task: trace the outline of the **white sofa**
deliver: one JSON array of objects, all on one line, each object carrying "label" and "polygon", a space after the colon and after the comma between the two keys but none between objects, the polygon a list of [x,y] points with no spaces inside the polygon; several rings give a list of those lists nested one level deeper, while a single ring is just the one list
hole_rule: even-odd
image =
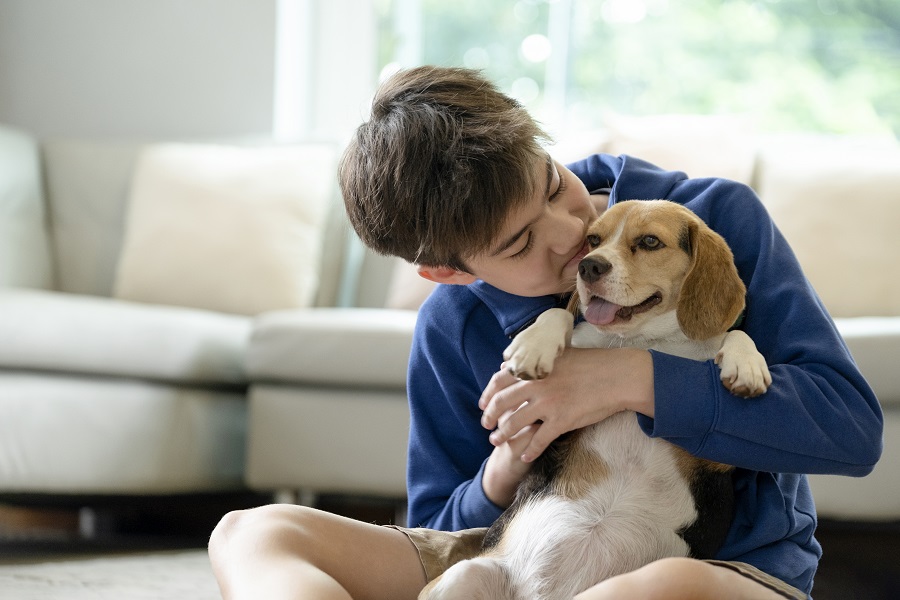
[{"label": "white sofa", "polygon": [[[338,300],[346,234],[335,182],[337,147],[325,144],[279,146],[262,143],[218,144],[167,144],[82,140],[35,140],[25,133],[0,126],[0,501],[78,501],[106,497],[192,495],[245,490],[249,379],[245,361],[256,314],[303,305],[308,314],[327,316]],[[385,392],[363,388],[354,396],[379,402]],[[399,311],[408,337],[414,313]],[[293,455],[294,461],[319,461],[323,454]],[[210,206],[221,196],[235,206]],[[405,363],[409,348],[403,348],[395,363]],[[395,404],[402,407],[402,385]],[[303,389],[319,385],[314,377]]]},{"label": "white sofa", "polygon": [[[417,304],[427,290],[405,264],[363,251],[348,234],[332,173],[325,186],[311,173],[321,211],[301,218],[307,229],[273,229],[298,217],[280,200],[266,205],[275,217],[263,223],[251,250],[277,237],[273,253],[291,258],[274,274],[242,263],[253,224],[238,210],[238,236],[220,252],[231,253],[212,268],[191,268],[194,249],[172,239],[224,228],[207,205],[182,215],[162,177],[147,177],[146,156],[156,145],[82,140],[33,141],[26,133],[0,129],[0,496],[152,495],[242,490],[299,492],[306,502],[318,493],[335,492],[403,499],[405,484],[405,450],[408,422],[405,398],[405,370]],[[888,142],[759,138],[706,119],[685,125],[684,120],[623,123],[555,150],[564,160],[584,151],[628,152],[695,176],[723,175],[753,183],[792,244],[883,404],[886,416],[884,459],[866,479],[813,477],[813,487],[821,515],[847,519],[900,519],[900,401],[900,374],[894,366],[900,349],[900,283],[883,274],[897,272],[900,251],[892,228],[900,216],[900,149]],[[207,186],[223,194],[242,187],[229,178],[224,191],[213,170]],[[315,147],[316,160],[333,165],[338,149]],[[256,297],[277,281],[288,292],[263,301]],[[215,269],[226,273],[224,289],[206,276]],[[298,254],[297,237],[316,242]],[[190,224],[187,234],[172,229],[173,222]]]},{"label": "white sofa", "polygon": [[241,484],[245,410],[241,355],[251,325],[245,319],[172,307],[142,306],[110,299],[124,219],[124,201],[135,156],[133,147],[117,144],[52,144],[41,148],[25,134],[2,128],[0,138],[0,386],[0,494],[11,495],[174,493],[227,489]]}]

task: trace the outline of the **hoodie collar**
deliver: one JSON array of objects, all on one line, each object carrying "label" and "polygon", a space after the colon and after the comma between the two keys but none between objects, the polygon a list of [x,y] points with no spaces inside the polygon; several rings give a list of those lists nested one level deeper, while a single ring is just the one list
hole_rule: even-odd
[{"label": "hoodie collar", "polygon": [[597,154],[567,166],[573,173],[582,180],[591,193],[605,192],[610,194],[610,206],[620,201],[633,200],[665,199],[670,196],[674,187],[680,182],[687,179],[687,175],[679,171],[665,171],[643,160],[627,155],[615,156],[604,154]]},{"label": "hoodie collar", "polygon": [[564,296],[521,297],[508,293],[479,280],[468,285],[469,289],[489,308],[502,327],[505,334],[511,338],[528,326],[542,313],[551,308],[565,305],[568,298]]}]

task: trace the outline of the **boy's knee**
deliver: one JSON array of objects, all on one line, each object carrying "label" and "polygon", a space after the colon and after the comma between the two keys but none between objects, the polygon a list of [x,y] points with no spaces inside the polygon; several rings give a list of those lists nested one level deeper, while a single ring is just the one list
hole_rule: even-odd
[{"label": "boy's knee", "polygon": [[257,509],[249,509],[247,510],[237,510],[229,512],[222,517],[216,525],[211,533],[209,543],[209,551],[211,555],[221,554],[230,541],[239,535],[242,530],[247,530],[248,514]]},{"label": "boy's knee", "polygon": [[666,558],[655,561],[636,570],[610,579],[600,584],[597,588],[578,597],[588,600],[598,600],[608,598],[640,598],[648,600],[675,600],[683,598],[687,600],[701,600],[705,597],[706,586],[699,582],[709,581],[711,565],[689,558]]},{"label": "boy's knee", "polygon": [[675,598],[690,598],[699,600],[697,582],[703,581],[708,575],[709,565],[700,561],[688,558],[673,557],[658,560],[634,572],[643,593],[642,597],[650,599]]},{"label": "boy's knee", "polygon": [[266,505],[254,508],[232,511],[222,517],[213,530],[210,537],[209,548],[211,554],[221,552],[228,546],[235,543],[246,544],[251,543],[276,542],[288,531],[294,534],[303,530],[303,523],[310,518],[311,509],[304,507],[285,505]]},{"label": "boy's knee", "polygon": [[646,570],[649,579],[655,579],[660,578],[672,581],[680,581],[684,579],[692,580],[708,569],[709,565],[696,559],[679,557],[671,557],[657,560],[636,571]]},{"label": "boy's knee", "polygon": [[218,547],[225,543],[228,538],[232,537],[235,532],[239,530],[245,521],[244,516],[249,510],[237,510],[226,513],[218,522],[211,533],[210,540],[210,547]]}]

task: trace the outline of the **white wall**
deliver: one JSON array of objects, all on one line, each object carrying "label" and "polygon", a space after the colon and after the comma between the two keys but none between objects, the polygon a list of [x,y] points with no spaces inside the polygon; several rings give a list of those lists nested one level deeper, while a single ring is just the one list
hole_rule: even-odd
[{"label": "white wall", "polygon": [[276,0],[0,0],[0,121],[42,136],[128,137],[203,137],[270,134],[273,120],[275,66]]},{"label": "white wall", "polygon": [[367,117],[372,94],[377,83],[377,17],[373,0],[277,0],[279,26],[278,31],[274,136],[280,139],[301,138],[344,142],[363,119]]}]

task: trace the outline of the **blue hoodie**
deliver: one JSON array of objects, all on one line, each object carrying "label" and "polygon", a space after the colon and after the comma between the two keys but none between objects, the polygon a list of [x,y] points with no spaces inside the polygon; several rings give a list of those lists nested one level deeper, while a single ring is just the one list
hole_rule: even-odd
[{"label": "blue hoodie", "polygon": [[[749,563],[809,594],[822,548],[815,539],[816,511],[805,473],[821,473],[863,476],[870,472],[881,455],[883,419],[879,403],[853,361],[824,306],[804,276],[793,253],[753,191],[745,185],[722,179],[688,179],[684,173],[664,171],[630,156],[595,155],[568,167],[592,190],[610,188],[610,205],[622,200],[667,199],[687,206],[727,240],[747,290],[747,310],[743,326],[769,364],[774,383],[765,395],[748,401],[731,395],[720,382],[717,366],[711,361],[700,362],[652,351],[655,397],[655,418],[636,416],[646,435],[663,438],[702,458],[735,466],[736,514],[727,539],[716,558]],[[529,324],[541,312],[560,303],[557,297],[526,298],[510,295],[479,280],[469,286],[439,285],[420,310],[409,368],[408,387],[411,416],[408,462],[409,525],[451,530],[489,526],[503,511],[485,496],[481,483],[484,465],[493,448],[480,422],[479,395],[499,366],[511,336]]]}]

